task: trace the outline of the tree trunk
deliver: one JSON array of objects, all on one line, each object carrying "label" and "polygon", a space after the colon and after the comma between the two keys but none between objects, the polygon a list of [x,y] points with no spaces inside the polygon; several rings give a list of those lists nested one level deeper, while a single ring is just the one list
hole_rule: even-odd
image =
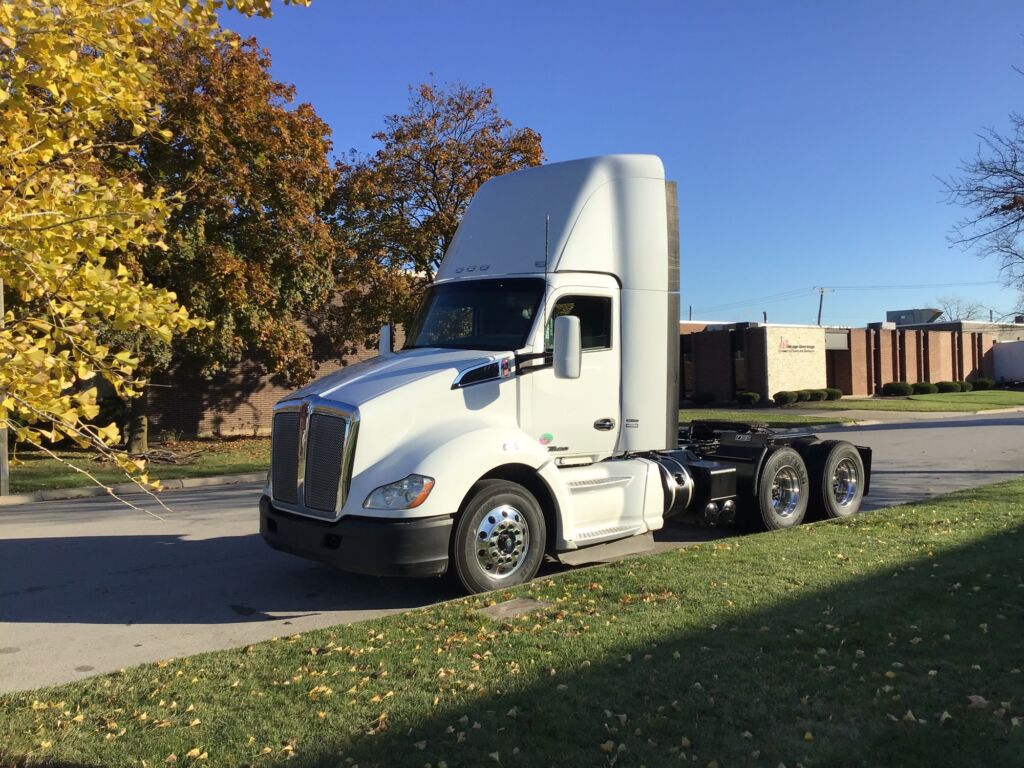
[{"label": "tree trunk", "polygon": [[127,449],[129,454],[140,454],[148,452],[148,391],[144,388],[139,396],[128,401],[128,444]]}]

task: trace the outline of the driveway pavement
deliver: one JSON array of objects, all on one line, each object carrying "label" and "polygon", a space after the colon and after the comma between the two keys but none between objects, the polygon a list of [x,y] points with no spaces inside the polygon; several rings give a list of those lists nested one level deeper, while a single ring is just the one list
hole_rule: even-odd
[{"label": "driveway pavement", "polygon": [[[259,537],[256,510],[258,485],[177,491],[165,497],[175,511],[160,521],[102,498],[30,504],[0,510],[0,692],[67,681],[140,663],[232,646],[409,609],[457,596],[445,581],[376,579],[337,572],[269,549]],[[875,461],[871,509],[1024,474],[1024,414],[1001,414],[829,430],[826,434],[874,447]],[[716,534],[707,530],[673,526],[659,534],[659,549],[690,544]]]}]

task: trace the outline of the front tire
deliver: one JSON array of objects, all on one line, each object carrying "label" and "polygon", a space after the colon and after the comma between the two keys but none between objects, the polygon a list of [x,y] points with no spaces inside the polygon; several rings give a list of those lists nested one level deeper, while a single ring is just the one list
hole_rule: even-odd
[{"label": "front tire", "polygon": [[546,527],[543,513],[535,497],[525,488],[515,483],[502,480],[486,480],[478,483],[457,522],[453,536],[451,556],[459,582],[470,593],[479,593],[512,586],[529,581],[535,576],[542,562],[546,544]]},{"label": "front tire", "polygon": [[756,497],[757,507],[760,513],[760,527],[767,531],[796,527],[803,521],[806,514],[810,490],[810,484],[806,465],[798,453],[787,445],[770,448],[762,466]]}]

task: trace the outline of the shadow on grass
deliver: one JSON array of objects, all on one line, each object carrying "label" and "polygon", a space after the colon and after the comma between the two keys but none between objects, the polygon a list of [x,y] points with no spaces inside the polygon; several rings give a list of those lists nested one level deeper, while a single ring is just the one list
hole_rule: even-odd
[{"label": "shadow on grass", "polygon": [[[535,643],[518,635],[514,648],[495,643],[495,664],[515,660],[523,670],[557,668],[557,677],[534,673],[508,674],[492,693],[452,707],[443,701],[425,717],[395,713],[388,729],[373,736],[329,737],[305,743],[293,766],[345,765],[346,757],[361,766],[486,765],[514,766],[679,765],[683,754],[691,763],[729,765],[1020,765],[1024,747],[1024,727],[1014,727],[1010,718],[1024,714],[1024,624],[1022,620],[1024,527],[867,577],[857,578],[793,599],[780,595],[769,609],[735,612],[716,624],[686,632],[685,624],[704,624],[698,615],[687,618],[688,600],[624,608],[621,632],[582,632],[558,644],[539,638]],[[969,708],[969,695],[983,696],[988,705]],[[658,583],[649,588],[680,590],[687,585]],[[774,563],[784,582],[786,563]],[[944,711],[952,718],[939,725]]]}]

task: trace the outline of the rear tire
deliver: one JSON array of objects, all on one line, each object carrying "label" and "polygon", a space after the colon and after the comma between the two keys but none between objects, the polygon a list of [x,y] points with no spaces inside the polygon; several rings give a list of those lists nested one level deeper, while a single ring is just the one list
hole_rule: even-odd
[{"label": "rear tire", "polygon": [[804,520],[809,499],[810,483],[806,465],[796,450],[787,446],[775,446],[770,448],[762,465],[755,501],[759,514],[760,529],[767,531],[785,529],[797,526]]},{"label": "rear tire", "polygon": [[546,527],[543,512],[535,497],[525,488],[515,483],[503,480],[486,480],[477,484],[457,522],[453,535],[451,557],[455,572],[462,586],[468,593],[479,593],[521,584],[534,578],[542,562],[546,544]]},{"label": "rear tire", "polygon": [[859,511],[863,498],[865,475],[864,465],[859,452],[853,444],[846,441],[824,441],[814,447],[808,463],[814,512],[824,518],[834,519],[848,517]]}]

